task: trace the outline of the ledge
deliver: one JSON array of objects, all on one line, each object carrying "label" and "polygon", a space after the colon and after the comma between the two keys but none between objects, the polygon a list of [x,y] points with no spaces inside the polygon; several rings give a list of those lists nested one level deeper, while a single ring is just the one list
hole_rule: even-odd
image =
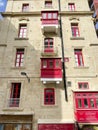
[{"label": "ledge", "polygon": [[16,16],[28,16],[37,15],[41,15],[41,12],[39,11],[36,11],[32,12],[5,12],[1,13],[3,17],[9,16],[13,17]]},{"label": "ledge", "polygon": [[16,37],[15,40],[28,40],[30,38],[20,38]]},{"label": "ledge", "polygon": [[90,44],[90,46],[98,46],[98,43],[96,43],[92,44],[94,43]]},{"label": "ledge", "polygon": [[11,69],[25,69],[25,67],[11,67]]},{"label": "ledge", "polygon": [[71,37],[70,40],[85,40],[85,38],[83,37]]},{"label": "ledge", "polygon": [[6,48],[7,44],[0,44],[0,46],[5,46]]},{"label": "ledge", "polygon": [[76,66],[73,68],[78,69],[88,69],[90,67],[88,66],[77,66],[76,68]]},{"label": "ledge", "polygon": [[6,111],[23,111],[23,108],[15,107],[11,107],[9,108],[4,108],[1,110]]},{"label": "ledge", "polygon": [[[45,10],[44,9],[40,11],[24,12],[5,12],[1,13],[3,17],[8,16],[13,16],[11,17],[18,16],[24,16],[37,15],[41,15],[41,11]],[[60,11],[59,14],[64,15],[93,15],[94,11]],[[54,8],[54,10],[55,10],[55,9]]]}]

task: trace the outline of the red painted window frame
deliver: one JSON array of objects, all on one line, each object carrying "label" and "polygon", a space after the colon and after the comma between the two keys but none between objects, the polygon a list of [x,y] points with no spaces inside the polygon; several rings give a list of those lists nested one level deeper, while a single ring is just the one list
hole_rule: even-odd
[{"label": "red painted window frame", "polygon": [[[44,52],[53,52],[54,50],[54,44],[53,46],[54,43],[53,38],[45,38],[44,41],[44,48]],[[47,42],[47,45],[45,45],[46,44]]]},{"label": "red painted window frame", "polygon": [[[44,91],[44,105],[54,105],[55,103],[55,92],[54,88],[45,88]],[[46,92],[50,90],[52,92]]]},{"label": "red painted window frame", "polygon": [[82,51],[82,49],[74,49],[75,61],[77,66],[84,66],[83,56]]},{"label": "red painted window frame", "polygon": [[27,24],[19,24],[19,32],[18,37],[21,38],[26,38],[27,32]]},{"label": "red painted window frame", "polygon": [[[58,18],[58,12],[56,11],[50,11],[46,12],[42,12],[42,19],[45,20],[43,19],[48,20],[57,20]],[[54,19],[53,15],[56,14],[56,17]],[[51,18],[49,18],[49,14],[51,14]],[[46,16],[47,17],[43,17],[44,13]]]},{"label": "red painted window frame", "polygon": [[68,7],[69,11],[75,11],[75,3],[68,3]]},{"label": "red painted window frame", "polygon": [[72,36],[75,37],[80,37],[79,28],[77,23],[71,23]]},{"label": "red painted window frame", "polygon": [[45,1],[45,7],[52,7],[52,1],[47,1],[49,0]]},{"label": "red painted window frame", "polygon": [[[61,69],[61,59],[54,59],[54,58],[43,58],[43,59],[41,59],[41,69]],[[44,66],[44,62],[47,62],[45,63],[46,64],[46,67]],[[53,62],[53,67],[49,66],[52,65]],[[58,62],[58,66],[56,66]],[[50,64],[51,63],[51,64]],[[44,67],[43,66],[44,66]]]},{"label": "red painted window frame", "polygon": [[22,12],[27,12],[29,8],[29,3],[23,3],[22,6]]},{"label": "red painted window frame", "polygon": [[22,48],[18,49],[16,49],[16,56],[15,63],[15,67],[22,67],[24,62],[24,49]]},{"label": "red painted window frame", "polygon": [[21,88],[21,83],[12,83],[11,86],[10,97],[9,106],[12,107],[19,107],[20,96]]},{"label": "red painted window frame", "polygon": [[[78,88],[80,89],[88,89],[89,87],[89,86],[88,82],[78,82]],[[85,85],[87,85],[87,88],[85,88]],[[80,87],[81,84],[81,88]]]},{"label": "red painted window frame", "polygon": [[[90,110],[94,109],[98,109],[98,92],[77,92],[73,95],[75,95],[75,107],[78,111],[78,108],[80,110],[82,110],[85,109],[83,110],[92,109]],[[92,103],[93,100],[93,105]],[[80,108],[79,106],[80,104]]]}]

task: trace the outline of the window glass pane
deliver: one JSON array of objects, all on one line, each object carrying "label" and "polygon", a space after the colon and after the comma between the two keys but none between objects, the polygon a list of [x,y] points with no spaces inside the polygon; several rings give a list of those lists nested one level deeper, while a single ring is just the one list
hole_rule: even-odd
[{"label": "window glass pane", "polygon": [[82,107],[82,103],[81,99],[78,99],[78,108],[81,108]]},{"label": "window glass pane", "polygon": [[49,61],[49,68],[53,68],[53,61]]},{"label": "window glass pane", "polygon": [[4,130],[4,124],[0,124],[0,130]]},{"label": "window glass pane", "polygon": [[84,99],[84,107],[87,108],[88,108],[88,103],[87,99]]},{"label": "window glass pane", "polygon": [[52,17],[52,13],[48,13],[48,19],[51,19]]},{"label": "window glass pane", "polygon": [[23,130],[30,130],[30,125],[29,124],[25,124],[24,126],[23,124]]},{"label": "window glass pane", "polygon": [[82,87],[82,83],[79,83],[79,89],[83,88]]},{"label": "window glass pane", "polygon": [[53,13],[53,19],[56,19],[57,17],[57,13]]},{"label": "window glass pane", "polygon": [[60,67],[60,61],[58,60],[56,60],[56,68]]},{"label": "window glass pane", "polygon": [[98,108],[98,97],[96,100],[96,105]]},{"label": "window glass pane", "polygon": [[83,64],[82,55],[79,55],[80,65],[83,66]]},{"label": "window glass pane", "polygon": [[47,14],[45,13],[42,14],[43,19],[46,19],[47,18]]},{"label": "window glass pane", "polygon": [[44,60],[43,63],[43,68],[47,68],[47,61]]},{"label": "window glass pane", "polygon": [[48,89],[47,88],[46,93],[50,93],[54,91],[52,89]]},{"label": "window glass pane", "polygon": [[22,125],[21,124],[17,124],[14,126],[14,130],[22,130]]},{"label": "window glass pane", "polygon": [[88,88],[88,83],[84,83],[84,87],[85,89]]},{"label": "window glass pane", "polygon": [[90,99],[90,106],[93,107],[94,107],[94,99]]}]

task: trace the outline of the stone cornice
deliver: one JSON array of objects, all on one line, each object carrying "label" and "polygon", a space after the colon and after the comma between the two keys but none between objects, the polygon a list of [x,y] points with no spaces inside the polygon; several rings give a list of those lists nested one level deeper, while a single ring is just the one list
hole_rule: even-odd
[{"label": "stone cornice", "polygon": [[[30,16],[37,15],[35,16],[40,15],[41,15],[41,11],[35,11],[33,12],[5,12],[1,13],[3,17],[10,16],[10,17],[21,16]],[[72,15],[91,15],[95,12],[91,11],[72,11],[74,12],[66,11],[62,11],[60,12],[59,13],[59,14],[64,15],[69,15],[67,16]]]}]

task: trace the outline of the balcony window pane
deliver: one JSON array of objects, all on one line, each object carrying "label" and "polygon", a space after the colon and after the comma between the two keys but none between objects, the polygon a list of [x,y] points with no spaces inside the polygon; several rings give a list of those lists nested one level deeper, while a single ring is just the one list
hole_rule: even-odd
[{"label": "balcony window pane", "polygon": [[87,99],[84,99],[84,107],[87,108],[88,108],[88,103]]},{"label": "balcony window pane", "polygon": [[81,108],[82,106],[82,104],[81,99],[78,99],[78,108]]},{"label": "balcony window pane", "polygon": [[90,106],[93,107],[94,107],[94,99],[90,99]]}]

